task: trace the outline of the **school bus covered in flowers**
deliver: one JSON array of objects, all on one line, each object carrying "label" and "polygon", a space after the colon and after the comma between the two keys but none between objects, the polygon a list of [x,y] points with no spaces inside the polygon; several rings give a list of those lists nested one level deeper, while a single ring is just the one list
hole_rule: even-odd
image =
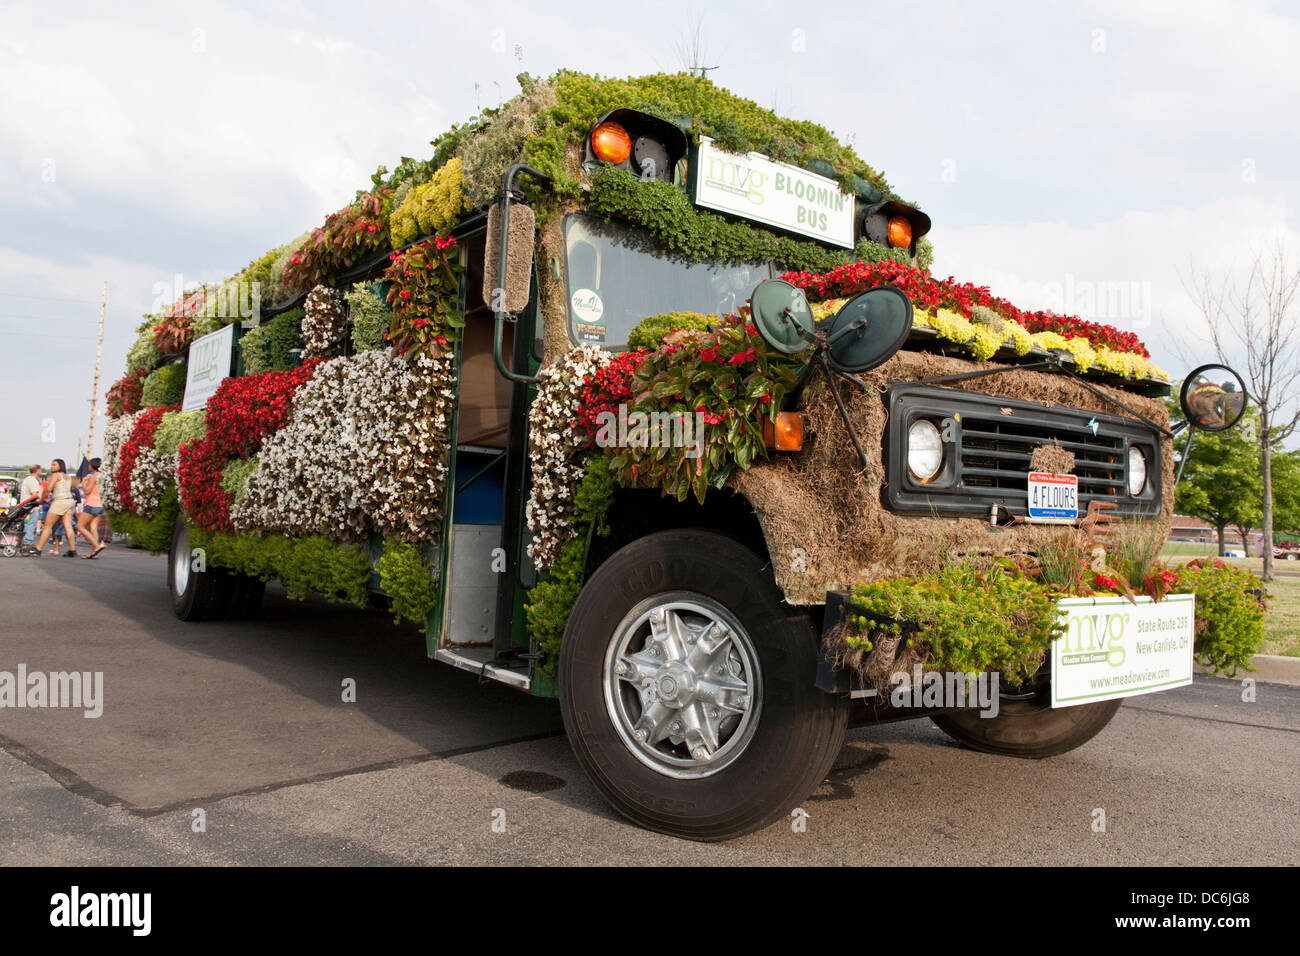
[{"label": "school bus covered in flowers", "polygon": [[[1261,614],[1230,568],[1166,568],[1157,557],[1170,521],[1175,477],[1168,379],[1133,333],[1073,317],[1021,309],[984,287],[931,273],[930,218],[821,126],[777,116],[696,76],[666,75],[614,80],[563,72],[544,80],[521,75],[522,94],[437,138],[429,160],[404,159],[316,229],[144,322],[110,400],[104,495],[117,527],[168,558],[173,609],[184,620],[255,614],[268,579],[291,594],[380,606],[423,630],[431,658],[559,702],[575,754],[597,787],[631,820],[682,837],[715,841],[752,831],[791,811],[829,771],[850,722],[924,716],[975,749],[1032,757],[1064,752],[1099,732],[1125,696],[1189,682],[1192,659],[1228,670],[1246,661]],[[1187,377],[1181,394],[1194,428],[1229,427],[1242,412],[1241,386],[1228,370],[1205,368]],[[973,690],[954,701],[935,688]]]}]

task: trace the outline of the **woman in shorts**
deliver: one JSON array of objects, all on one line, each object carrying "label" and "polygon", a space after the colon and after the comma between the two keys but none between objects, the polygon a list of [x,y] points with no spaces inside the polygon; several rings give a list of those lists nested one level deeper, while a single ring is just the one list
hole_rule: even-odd
[{"label": "woman in shorts", "polygon": [[76,540],[72,520],[72,514],[75,502],[72,493],[71,481],[66,469],[66,465],[62,459],[54,459],[51,465],[51,472],[47,487],[50,504],[36,548],[34,557],[40,557],[46,544],[51,536],[55,525],[60,524],[64,531],[69,547],[64,557],[76,557],[75,544]]},{"label": "woman in shorts", "polygon": [[107,546],[98,539],[99,518],[103,513],[101,494],[98,482],[98,476],[101,458],[94,458],[89,461],[90,471],[81,482],[83,507],[77,518],[77,533],[91,543],[93,551],[85,557],[92,560]]}]

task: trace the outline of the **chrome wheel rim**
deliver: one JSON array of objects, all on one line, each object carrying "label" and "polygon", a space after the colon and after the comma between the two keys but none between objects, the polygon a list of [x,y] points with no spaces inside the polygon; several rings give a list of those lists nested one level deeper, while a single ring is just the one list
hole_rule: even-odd
[{"label": "chrome wheel rim", "polygon": [[674,778],[699,778],[719,772],[742,755],[755,736],[762,705],[762,680],[756,647],[740,623],[725,607],[707,596],[688,592],[674,592],[651,597],[633,607],[618,625],[606,653],[603,673],[604,695],[611,720],[624,743],[641,762],[660,773]]},{"label": "chrome wheel rim", "polygon": [[190,567],[189,552],[188,529],[183,526],[170,554],[172,569],[173,586],[177,595],[184,594],[188,584],[191,571]]}]

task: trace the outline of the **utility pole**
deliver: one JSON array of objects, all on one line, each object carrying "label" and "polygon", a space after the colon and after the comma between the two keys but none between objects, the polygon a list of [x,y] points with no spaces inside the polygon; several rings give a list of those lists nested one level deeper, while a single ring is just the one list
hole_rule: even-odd
[{"label": "utility pole", "polygon": [[97,414],[97,400],[99,389],[100,373],[107,290],[107,280],[105,280],[102,288],[101,305],[99,315],[98,334],[91,402],[91,410],[86,453],[87,458],[93,456],[95,426]]}]

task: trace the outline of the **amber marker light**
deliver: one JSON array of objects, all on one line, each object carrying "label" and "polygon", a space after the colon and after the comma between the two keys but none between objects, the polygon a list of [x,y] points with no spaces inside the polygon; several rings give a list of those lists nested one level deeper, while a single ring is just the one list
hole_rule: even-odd
[{"label": "amber marker light", "polygon": [[912,228],[910,223],[905,217],[897,216],[890,219],[888,223],[887,239],[889,246],[896,248],[909,248],[912,242]]},{"label": "amber marker light", "polygon": [[774,423],[769,419],[764,419],[764,441],[767,448],[783,451],[798,451],[802,449],[804,424],[802,415],[792,412],[779,412]]},{"label": "amber marker light", "polygon": [[631,141],[628,133],[621,125],[611,122],[605,122],[596,127],[591,134],[591,144],[594,155],[600,160],[617,166],[627,161],[631,152]]}]

